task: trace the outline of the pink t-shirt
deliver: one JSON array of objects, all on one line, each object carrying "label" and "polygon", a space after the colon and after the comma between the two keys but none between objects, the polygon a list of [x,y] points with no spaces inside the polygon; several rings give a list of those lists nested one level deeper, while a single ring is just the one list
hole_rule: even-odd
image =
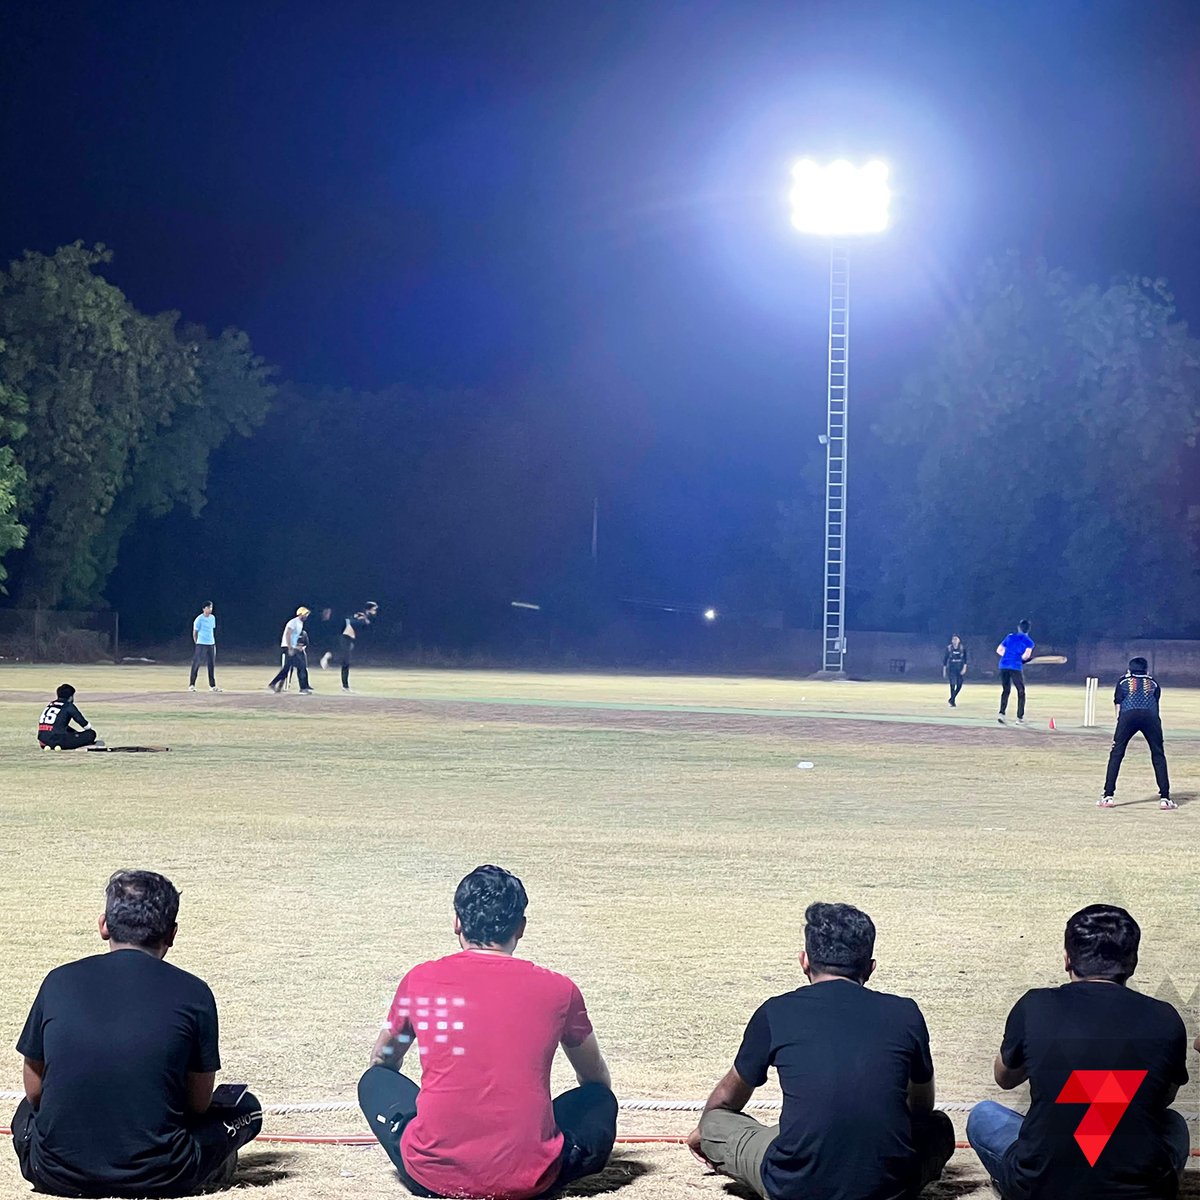
[{"label": "pink t-shirt", "polygon": [[466,951],[415,966],[401,981],[388,1014],[388,1025],[394,1037],[406,1032],[417,1040],[422,1072],[417,1115],[404,1129],[400,1148],[407,1170],[417,1182],[439,1195],[527,1200],[550,1187],[557,1178],[563,1138],[554,1121],[549,1085],[551,1065],[559,1043],[577,1047],[593,1030],[580,991],[569,978],[508,955]]}]

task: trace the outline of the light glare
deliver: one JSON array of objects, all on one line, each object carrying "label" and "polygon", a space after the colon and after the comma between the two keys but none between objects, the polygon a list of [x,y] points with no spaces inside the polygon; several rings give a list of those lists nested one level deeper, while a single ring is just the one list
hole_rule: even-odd
[{"label": "light glare", "polygon": [[859,168],[844,159],[823,166],[810,159],[801,159],[792,168],[793,183],[790,195],[792,224],[800,232],[830,237],[848,236],[882,232],[888,227],[891,192],[888,185],[889,171],[887,164],[879,160],[871,160]]}]

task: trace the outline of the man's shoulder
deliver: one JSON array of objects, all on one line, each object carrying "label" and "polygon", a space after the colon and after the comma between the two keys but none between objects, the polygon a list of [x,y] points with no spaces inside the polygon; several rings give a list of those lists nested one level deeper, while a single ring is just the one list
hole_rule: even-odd
[{"label": "man's shoulder", "polygon": [[478,955],[468,951],[461,951],[436,959],[423,961],[410,968],[405,978],[410,987],[426,986],[434,987],[440,981],[477,974],[490,981],[496,978],[492,973],[498,968],[510,977],[519,976],[524,987],[541,987],[551,990],[568,990],[576,988],[575,983],[566,975],[528,960],[514,956],[499,964],[489,955]]}]

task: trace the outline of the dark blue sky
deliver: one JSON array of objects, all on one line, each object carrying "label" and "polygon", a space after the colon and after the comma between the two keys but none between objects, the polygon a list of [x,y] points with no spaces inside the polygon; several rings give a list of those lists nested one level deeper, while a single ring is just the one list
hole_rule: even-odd
[{"label": "dark blue sky", "polygon": [[107,242],[118,255],[110,274],[143,309],[175,308],[214,327],[238,324],[290,379],[371,388],[393,383],[479,388],[502,400],[527,388],[552,389],[579,410],[581,430],[617,430],[620,449],[605,480],[608,542],[629,588],[701,599],[749,535],[761,533],[822,424],[825,278],[822,252],[790,232],[783,203],[789,160],[803,153],[882,154],[892,161],[898,196],[894,230],[856,255],[853,374],[856,434],[936,332],[983,255],[1012,246],[1100,281],[1123,269],[1171,278],[1186,316],[1200,320],[1200,6],[1189,0],[889,3],[582,3],[154,2],[5,4],[0,42],[0,253],[83,240]]}]

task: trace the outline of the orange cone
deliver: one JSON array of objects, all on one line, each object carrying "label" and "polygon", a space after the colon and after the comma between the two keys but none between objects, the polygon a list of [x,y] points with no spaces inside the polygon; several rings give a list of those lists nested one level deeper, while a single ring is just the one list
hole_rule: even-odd
[{"label": "orange cone", "polygon": [[1055,722],[1052,716],[1049,721],[1049,730],[1055,730],[1056,728]]}]

